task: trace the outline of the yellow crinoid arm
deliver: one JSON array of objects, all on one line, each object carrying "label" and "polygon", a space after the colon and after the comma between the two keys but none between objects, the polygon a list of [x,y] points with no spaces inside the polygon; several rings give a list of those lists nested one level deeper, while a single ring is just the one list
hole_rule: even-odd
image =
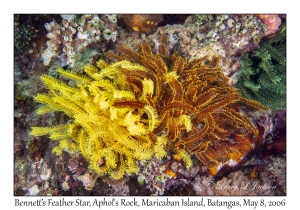
[{"label": "yellow crinoid arm", "polygon": [[45,75],[41,75],[40,78],[45,85],[46,85],[48,89],[52,90],[56,90],[58,91],[63,90],[69,92],[76,92],[77,90],[77,88],[72,87],[61,81],[50,76],[43,74]]},{"label": "yellow crinoid arm", "polygon": [[107,67],[109,64],[107,64],[104,60],[100,60],[96,62],[96,64],[99,69],[103,69]]},{"label": "yellow crinoid arm", "polygon": [[126,169],[126,173],[130,174],[132,173],[136,173],[134,174],[138,173],[138,167],[134,159],[132,158],[134,157],[129,156],[128,156],[126,161],[125,159]]},{"label": "yellow crinoid arm", "polygon": [[52,98],[53,101],[60,106],[65,113],[68,113],[68,116],[74,118],[75,115],[78,114],[82,114],[86,112],[85,110],[81,108],[82,107],[77,105],[79,104],[74,103],[70,103],[70,99],[69,101],[66,97],[60,96],[56,96]]},{"label": "yellow crinoid arm", "polygon": [[187,131],[191,131],[192,129],[193,123],[192,125],[191,119],[189,115],[181,115],[178,120],[178,125],[184,125]]},{"label": "yellow crinoid arm", "polygon": [[111,65],[107,66],[106,68],[102,69],[102,71],[97,74],[94,74],[94,76],[96,80],[101,80],[106,78],[104,77],[111,79],[115,79],[119,76],[118,75],[122,74],[120,70],[120,69],[115,66]]},{"label": "yellow crinoid arm", "polygon": [[173,81],[178,79],[180,77],[175,73],[177,72],[174,71],[164,74],[165,82],[168,83],[172,82]]},{"label": "yellow crinoid arm", "polygon": [[142,116],[138,115],[132,114],[131,110],[125,117],[124,120],[124,122],[127,127],[127,128],[131,135],[139,135],[144,134],[146,133],[146,129],[144,125],[139,121],[141,121],[140,117]]},{"label": "yellow crinoid arm", "polygon": [[146,113],[148,117],[149,125],[148,130],[151,132],[155,129],[160,122],[159,117],[156,111],[152,106],[148,105],[147,104],[144,108],[144,110]]},{"label": "yellow crinoid arm", "polygon": [[154,153],[154,151],[151,147],[150,149],[142,149],[136,150],[134,154],[133,155],[134,158],[140,160],[147,160],[153,157]]},{"label": "yellow crinoid arm", "polygon": [[40,107],[36,110],[36,112],[39,116],[40,115],[53,112],[57,111],[57,109],[55,109],[55,108],[48,105],[44,105]]},{"label": "yellow crinoid arm", "polygon": [[68,124],[63,124],[65,125],[59,125],[52,127],[32,127],[32,131],[31,129],[30,135],[36,136],[40,136],[47,135],[53,133],[61,132],[66,130],[70,127],[69,126]]},{"label": "yellow crinoid arm", "polygon": [[134,93],[130,91],[116,90],[113,93],[113,98],[118,99],[126,99],[131,100],[135,99],[135,97]]},{"label": "yellow crinoid arm", "polygon": [[121,179],[125,173],[126,167],[125,161],[124,160],[123,155],[120,155],[119,157],[119,161],[118,168],[114,171],[111,169],[108,170],[108,173],[111,178],[115,180]]},{"label": "yellow crinoid arm", "polygon": [[96,77],[95,77],[99,71],[95,66],[91,65],[87,65],[86,67],[85,65],[84,72],[88,74],[88,76],[89,76],[94,79],[96,79]]},{"label": "yellow crinoid arm", "polygon": [[138,136],[133,137],[133,136],[129,134],[128,130],[124,128],[119,128],[118,132],[114,132],[117,127],[115,124],[114,125],[110,125],[107,129],[110,133],[110,135],[114,140],[115,144],[120,144],[121,147],[126,148],[129,150],[130,150],[134,152],[129,154],[128,153],[125,155],[131,156],[136,152],[140,150],[144,149],[144,144],[146,147],[148,142],[143,142],[143,139],[140,141]]},{"label": "yellow crinoid arm", "polygon": [[152,80],[148,79],[145,78],[142,82],[143,86],[143,92],[141,96],[140,95],[139,99],[144,102],[148,102],[149,99],[152,99],[152,97],[154,93],[154,84]]},{"label": "yellow crinoid arm", "polygon": [[85,86],[90,84],[92,80],[90,78],[77,74],[77,73],[65,70],[61,69],[63,68],[58,68],[60,69],[57,69],[57,72],[61,75],[69,79],[73,80],[78,83],[80,83]]},{"label": "yellow crinoid arm", "polygon": [[89,86],[89,88],[91,92],[92,93],[94,94],[92,95],[96,95],[98,92],[103,90],[111,93],[115,91],[116,90],[118,90],[118,87],[112,82],[108,80],[98,80],[100,81],[96,81],[92,82],[91,86]]},{"label": "yellow crinoid arm", "polygon": [[59,145],[53,148],[52,152],[55,153],[57,154],[55,155],[59,155],[63,152],[61,151],[66,151],[70,153],[73,153],[78,151],[78,145],[74,142],[73,142],[68,139],[64,139],[59,141]]},{"label": "yellow crinoid arm", "polygon": [[128,70],[132,70],[130,71],[136,70],[149,71],[146,67],[139,64],[130,62],[130,61],[125,60],[123,61],[117,62],[113,64],[112,63],[112,67],[125,69]]},{"label": "yellow crinoid arm", "polygon": [[166,136],[160,136],[156,137],[157,139],[157,141],[154,148],[155,152],[155,156],[159,159],[161,159],[166,156],[167,153],[166,152],[165,147],[167,143],[168,140]]},{"label": "yellow crinoid arm", "polygon": [[192,161],[190,155],[183,149],[178,149],[174,151],[182,158],[186,165],[186,168],[190,168],[192,165]]},{"label": "yellow crinoid arm", "polygon": [[[51,109],[57,111],[62,111],[64,112],[69,116],[72,114],[66,110],[59,104],[55,102],[54,103],[53,97],[52,97],[48,94],[37,94],[37,95],[34,99],[35,101],[43,104],[47,106],[49,108],[44,108],[49,110]],[[41,108],[37,110],[40,113],[44,113],[44,111],[39,111],[41,109]],[[45,111],[47,111],[46,109]]]}]

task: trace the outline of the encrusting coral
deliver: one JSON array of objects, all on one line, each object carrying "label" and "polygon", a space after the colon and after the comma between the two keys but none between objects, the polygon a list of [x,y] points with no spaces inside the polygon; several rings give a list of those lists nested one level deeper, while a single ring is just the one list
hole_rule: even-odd
[{"label": "encrusting coral", "polygon": [[47,48],[42,52],[41,57],[43,61],[44,65],[48,66],[53,58],[60,58],[62,67],[68,65],[72,68],[76,61],[76,54],[81,53],[86,50],[89,45],[96,45],[101,42],[110,40],[114,42],[116,38],[117,32],[116,28],[117,24],[116,25],[117,20],[116,15],[103,15],[99,16],[95,14],[77,15],[67,14],[69,15],[59,15],[63,18],[61,23],[59,23],[54,20],[44,25],[47,31],[48,31],[47,35],[48,41],[46,42]]},{"label": "encrusting coral", "polygon": [[256,15],[267,25],[267,31],[265,35],[266,36],[270,36],[277,32],[278,31],[281,24],[281,19],[279,15],[277,14],[258,14],[260,15]]},{"label": "encrusting coral", "polygon": [[139,172],[136,161],[150,159],[155,156],[160,159],[166,155],[166,151],[172,151],[177,158],[182,159],[188,168],[192,165],[191,155],[195,154],[202,164],[208,167],[212,175],[217,173],[224,164],[234,165],[240,161],[248,151],[252,149],[258,135],[258,131],[250,119],[239,112],[238,104],[257,109],[266,108],[258,103],[241,97],[237,90],[227,83],[229,79],[222,73],[217,57],[210,59],[204,58],[198,59],[188,63],[185,58],[174,55],[170,56],[167,51],[167,40],[164,36],[157,54],[153,54],[151,48],[147,43],[143,43],[138,51],[122,46],[117,46],[118,54],[109,51],[105,54],[107,58],[115,60],[110,64],[102,60],[97,62],[97,67],[89,65],[85,67],[84,71],[86,75],[82,76],[72,72],[61,69],[57,71],[64,78],[75,81],[76,87],[69,86],[62,81],[43,74],[41,79],[49,90],[48,93],[36,95],[35,100],[45,105],[37,110],[38,115],[55,111],[63,111],[72,119],[70,123],[49,128],[39,127],[33,127],[31,134],[37,136],[49,134],[51,139],[59,141],[59,145],[53,148],[53,152],[59,154],[64,150],[70,152],[81,152],[90,162],[90,167],[101,175],[108,174],[113,179],[120,179],[125,173],[130,174]]}]

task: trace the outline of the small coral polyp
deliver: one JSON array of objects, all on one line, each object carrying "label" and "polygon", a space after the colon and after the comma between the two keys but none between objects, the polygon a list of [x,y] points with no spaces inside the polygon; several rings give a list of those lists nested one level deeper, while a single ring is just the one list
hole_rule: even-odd
[{"label": "small coral polyp", "polygon": [[[110,51],[106,53],[106,57],[115,61],[107,64],[104,60],[97,61],[97,67],[89,65],[84,68],[85,74],[84,76],[59,68],[58,73],[64,77],[76,82],[76,87],[72,87],[61,81],[42,74],[41,79],[49,90],[47,94],[39,94],[35,97],[36,101],[45,105],[36,111],[40,114],[56,111],[65,112],[74,122],[49,128],[41,127],[33,127],[31,134],[36,136],[49,135],[52,140],[58,140],[59,144],[52,151],[59,154],[64,150],[68,152],[78,152],[84,155],[90,162],[91,168],[101,175],[109,174],[112,179],[120,179],[125,174],[138,173],[137,160],[149,160],[155,156],[160,159],[166,156],[167,151],[173,152],[183,160],[188,168],[192,165],[191,155],[195,154],[202,164],[206,165],[212,174],[216,174],[221,166],[226,164],[238,163],[246,153],[252,149],[254,144],[257,140],[258,132],[251,120],[239,112],[238,105],[243,104],[252,108],[261,109],[265,107],[256,102],[242,98],[234,88],[228,84],[228,79],[222,72],[218,64],[218,57],[211,60],[204,58],[188,62],[184,58],[174,55],[168,55],[166,41],[164,37],[157,54],[153,54],[149,45],[145,43],[141,45],[139,52],[123,46],[118,46],[119,55]],[[232,144],[233,137],[237,144]]]}]

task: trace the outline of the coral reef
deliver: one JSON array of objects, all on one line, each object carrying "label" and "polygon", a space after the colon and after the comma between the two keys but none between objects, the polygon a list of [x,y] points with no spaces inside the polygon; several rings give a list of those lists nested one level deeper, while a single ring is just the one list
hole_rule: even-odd
[{"label": "coral reef", "polygon": [[241,69],[238,74],[237,79],[236,87],[240,90],[241,94],[245,97],[256,100],[269,107],[276,110],[284,109],[286,102],[286,25],[283,23],[281,28],[277,35],[273,38],[262,42],[258,49],[250,54],[243,54],[241,61]]},{"label": "coral reef", "polygon": [[279,15],[275,14],[258,14],[260,15],[256,15],[267,25],[267,33],[266,31],[265,36],[270,36],[274,34],[278,31],[281,24],[281,19]]},{"label": "coral reef", "polygon": [[128,187],[127,183],[129,180],[129,178],[128,177],[124,177],[118,180],[113,180],[106,176],[104,177],[102,177],[102,181],[107,183],[108,185],[112,187],[112,191],[111,195],[114,196],[128,196],[129,194],[129,185]]},{"label": "coral reef", "polygon": [[214,195],[214,193],[212,187],[211,187],[214,183],[214,178],[211,176],[205,177],[207,176],[196,176],[193,182],[192,183],[193,188],[197,195],[205,195],[210,196]]},{"label": "coral reef", "polygon": [[236,68],[231,67],[238,61],[237,56],[244,52],[249,52],[256,48],[267,30],[267,26],[257,17],[252,15],[227,15],[192,15],[186,18],[184,24],[169,24],[158,27],[155,33],[143,35],[139,35],[135,33],[128,34],[126,31],[119,30],[118,37],[116,44],[119,45],[125,45],[137,48],[143,40],[151,44],[152,49],[157,50],[161,42],[163,36],[167,36],[169,41],[168,46],[168,50],[172,53],[174,52],[190,61],[207,56],[211,57],[216,56],[220,57],[221,68],[225,74],[230,76],[236,72]]},{"label": "coral reef", "polygon": [[[89,15],[59,14],[49,15],[27,14],[15,14],[14,20],[14,195],[53,196],[108,196],[148,196],[153,195],[176,196],[215,195],[286,195],[286,110],[269,110],[253,101],[242,98],[237,90],[232,87],[236,84],[236,75],[241,69],[241,57],[245,51],[256,67],[261,60],[253,52],[280,33],[277,26],[280,20],[284,26],[286,15],[259,15],[243,14],[193,15],[163,14],[163,20],[159,23],[161,15],[157,20],[153,19],[150,32],[136,31],[127,26],[121,15],[93,14]],[[48,65],[44,65],[42,54],[50,49],[47,42],[53,47]],[[247,182],[249,189],[255,185],[261,188],[253,191],[233,188]],[[147,157],[136,157],[133,153],[145,148]],[[41,136],[30,136],[30,130],[34,132],[50,132]],[[41,102],[33,98],[37,95],[36,99],[46,96],[51,99]],[[283,39],[279,38],[270,45],[277,47]],[[54,26],[49,32],[45,27],[46,23]],[[36,109],[44,114],[37,117]],[[129,167],[135,167],[135,172],[130,171]],[[268,186],[272,187],[271,191],[265,190]],[[133,154],[132,163],[128,159]],[[99,20],[98,24],[93,25],[95,20]],[[278,63],[271,58],[273,65]],[[98,153],[102,148],[104,153]],[[64,129],[59,131],[54,128]]]},{"label": "coral reef", "polygon": [[42,52],[41,56],[45,65],[48,66],[50,62],[53,57],[59,57],[61,61],[62,66],[68,65],[72,68],[75,62],[75,55],[78,51],[80,52],[87,48],[90,45],[94,43],[101,43],[102,38],[104,41],[110,40],[115,41],[117,33],[116,26],[117,28],[116,21],[117,23],[116,15],[102,15],[100,19],[98,15],[61,15],[62,19],[62,23],[58,23],[54,20],[49,23],[46,23],[45,26],[48,32],[47,37],[49,39],[46,44],[47,44],[47,48]]},{"label": "coral reef", "polygon": [[33,25],[20,22],[19,17],[20,16],[16,14],[15,16],[14,14],[14,46],[16,51],[20,51],[29,50],[31,53],[32,49],[30,49],[32,45],[34,46],[37,44],[32,40],[35,40],[36,39],[38,35],[37,31],[34,27]]},{"label": "coral reef", "polygon": [[166,167],[165,164],[158,159],[154,158],[150,160],[152,161],[140,161],[139,166],[139,175],[137,178],[140,185],[144,185],[145,184],[147,188],[149,188],[153,196],[154,195],[163,195],[165,191],[167,183],[167,181],[171,179],[172,177],[168,175],[165,171]]},{"label": "coral reef", "polygon": [[212,196],[214,195],[219,196],[242,196],[265,195],[275,195],[276,187],[270,179],[266,178],[262,181],[257,179],[251,180],[240,171],[230,173],[227,177],[223,177],[220,181],[215,182],[212,176],[207,177],[201,176],[197,176],[192,184],[193,188],[196,192],[196,194],[201,196],[205,195]]},{"label": "coral reef", "polygon": [[184,167],[182,163],[175,161],[174,161],[171,166],[172,171],[178,173],[187,178],[191,178],[196,176],[200,170],[200,164],[193,164],[193,166],[188,169],[185,168],[187,167]]},{"label": "coral reef", "polygon": [[271,136],[270,134],[268,138],[264,138],[267,140],[263,148],[263,152],[262,153],[264,157],[269,156],[271,156],[277,154],[284,155],[286,152],[286,110],[280,110],[275,116],[274,129]]},{"label": "coral reef", "polygon": [[222,44],[225,49],[226,53],[231,54],[239,53],[239,51],[245,51],[251,43],[257,44],[264,34],[265,28],[264,24],[259,19],[252,15],[235,15],[196,15],[196,25],[199,27],[197,31],[196,38],[201,42],[199,46],[206,46],[214,42],[218,41]]},{"label": "coral reef", "polygon": [[51,191],[53,186],[52,186],[51,182],[52,170],[49,166],[47,162],[47,161],[43,159],[43,158],[33,164],[28,163],[23,160],[22,162],[18,161],[15,162],[15,167],[18,168],[18,172],[19,173],[15,174],[14,180],[15,178],[14,187],[16,189],[23,189],[17,193],[17,191],[16,190],[15,195],[45,195]]},{"label": "coral reef", "polygon": [[36,161],[39,161],[42,157],[43,159],[44,153],[45,155],[45,150],[48,148],[49,144],[49,140],[46,138],[35,138],[29,142],[28,147],[30,154],[30,158]]},{"label": "coral reef", "polygon": [[61,17],[58,15],[36,14],[15,14],[14,17],[14,60],[18,65],[20,69],[21,73],[21,78],[23,79],[33,74],[32,70],[34,69],[36,71],[40,68],[36,67],[44,64],[40,61],[41,53],[43,49],[47,39],[46,34],[46,29],[40,26],[44,25],[44,23],[49,21],[56,20]]},{"label": "coral reef", "polygon": [[99,176],[100,175],[97,175],[94,171],[90,170],[89,169],[86,173],[78,177],[78,181],[79,179],[83,184],[86,190],[92,190],[92,189],[94,186],[95,181],[96,181]]},{"label": "coral reef", "polygon": [[285,156],[276,156],[274,157],[269,157],[264,160],[265,166],[264,174],[261,174],[261,177],[269,177],[270,179],[274,180],[275,185],[277,186],[275,191],[276,195],[286,195],[286,160]]}]

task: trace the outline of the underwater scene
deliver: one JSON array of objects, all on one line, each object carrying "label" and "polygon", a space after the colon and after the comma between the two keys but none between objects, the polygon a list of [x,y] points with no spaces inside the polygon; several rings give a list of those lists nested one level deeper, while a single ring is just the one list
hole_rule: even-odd
[{"label": "underwater scene", "polygon": [[220,196],[286,196],[286,14],[14,14],[14,196],[21,196]]}]

